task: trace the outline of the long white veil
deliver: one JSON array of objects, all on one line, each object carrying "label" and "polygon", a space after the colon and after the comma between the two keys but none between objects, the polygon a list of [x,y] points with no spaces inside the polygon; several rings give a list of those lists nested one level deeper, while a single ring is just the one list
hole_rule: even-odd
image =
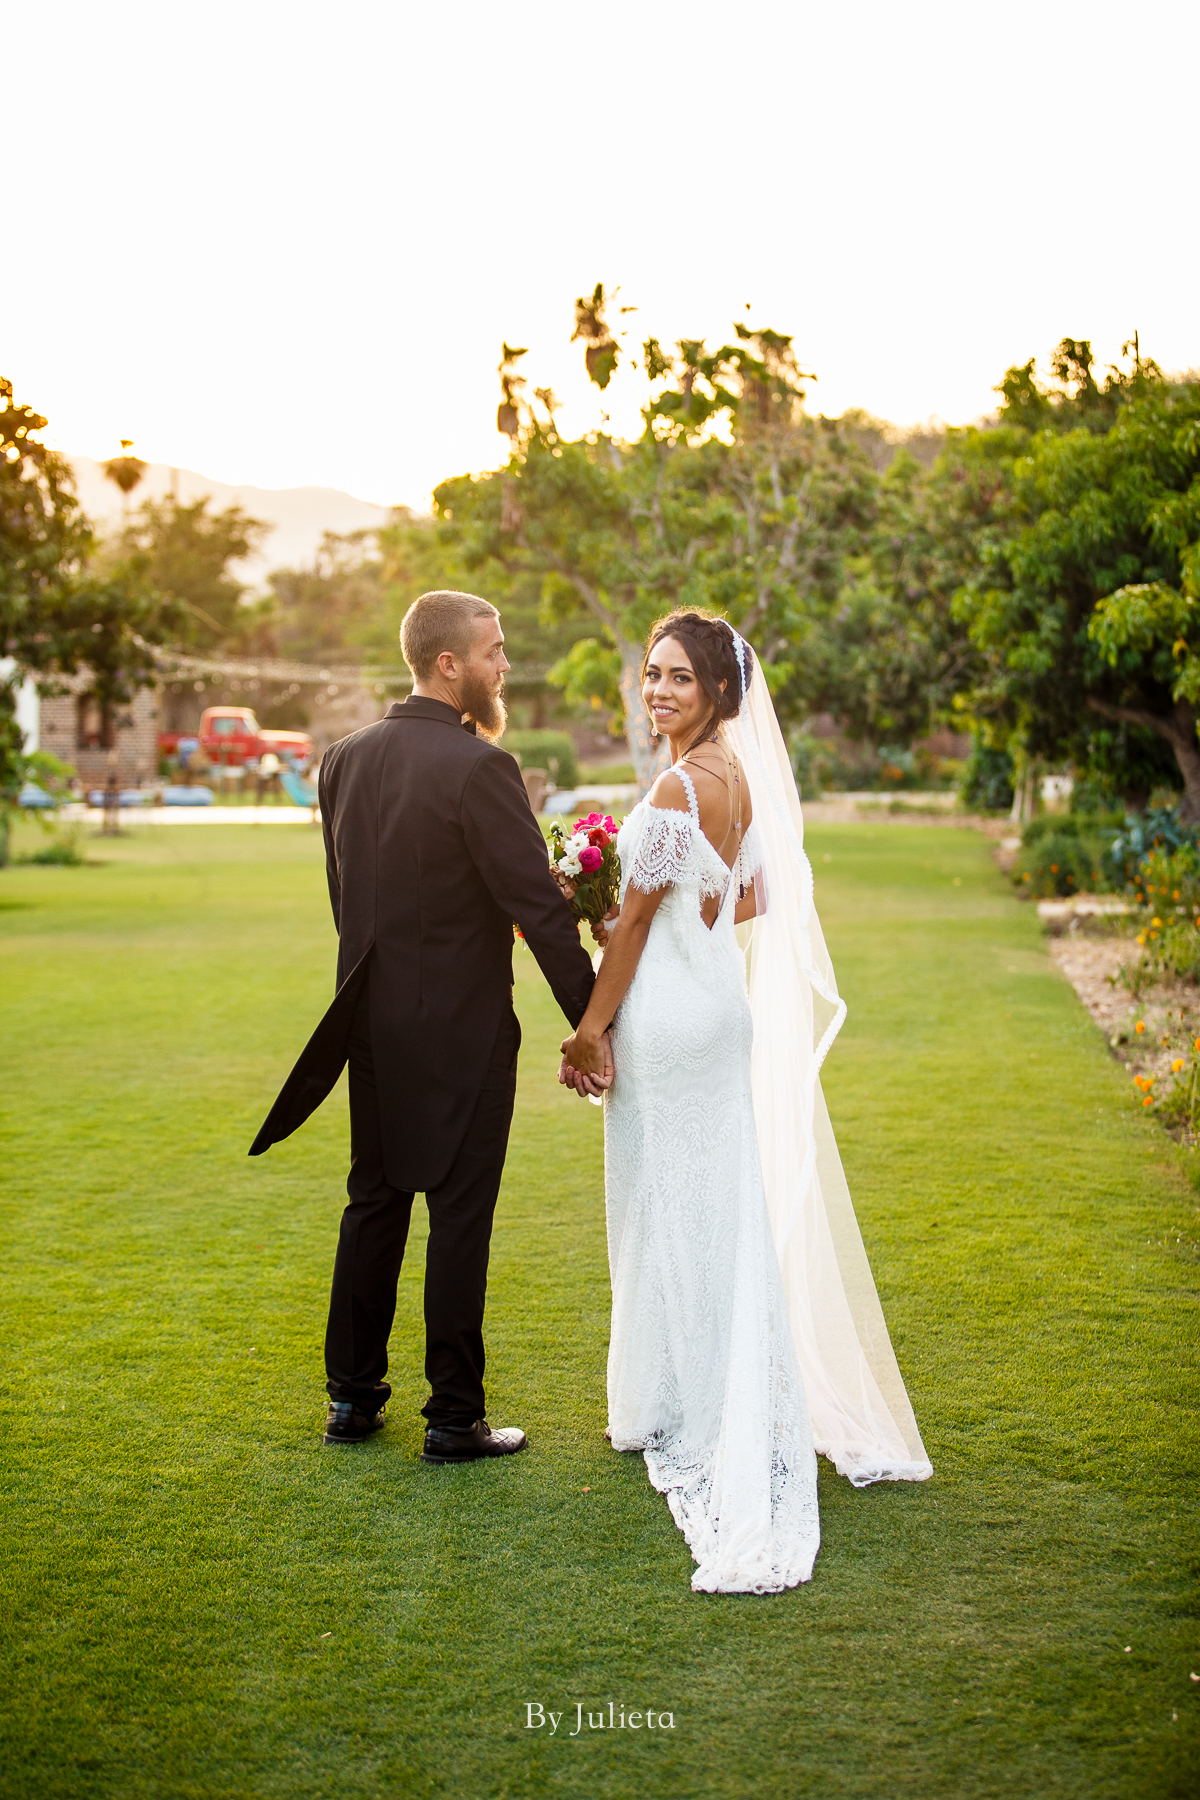
[{"label": "long white veil", "polygon": [[812,869],[803,848],[803,815],[787,752],[760,665],[752,649],[734,633],[744,677],[741,711],[724,726],[748,782],[765,886],[766,909],[751,925],[747,977],[754,1024],[752,1071],[754,1111],[771,1226],[783,1276],[791,1330],[807,1393],[816,1447],[857,1487],[881,1480],[925,1480],[932,1474],[885,1323],[820,1085],[818,1071],[846,1015],[814,905]]}]

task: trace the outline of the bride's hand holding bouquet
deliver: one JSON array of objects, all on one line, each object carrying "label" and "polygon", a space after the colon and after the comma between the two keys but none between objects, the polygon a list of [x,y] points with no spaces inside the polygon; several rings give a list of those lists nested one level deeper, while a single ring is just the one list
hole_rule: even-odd
[{"label": "bride's hand holding bouquet", "polygon": [[594,940],[602,946],[608,939],[608,922],[617,916],[621,874],[616,845],[617,826],[610,816],[593,813],[577,821],[569,837],[561,818],[551,826],[549,836],[551,874],[567,899],[577,920],[589,923]]}]

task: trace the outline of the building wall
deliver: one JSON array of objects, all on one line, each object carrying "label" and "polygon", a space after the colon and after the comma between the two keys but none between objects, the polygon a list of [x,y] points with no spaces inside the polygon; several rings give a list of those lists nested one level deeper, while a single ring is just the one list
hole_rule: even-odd
[{"label": "building wall", "polygon": [[115,710],[112,748],[88,744],[81,739],[81,698],[87,694],[87,682],[80,680],[70,693],[41,700],[40,748],[74,767],[86,788],[103,784],[111,767],[115,768],[120,785],[154,780],[158,774],[157,735],[160,728],[160,697],[156,689],[141,689],[130,703]]}]

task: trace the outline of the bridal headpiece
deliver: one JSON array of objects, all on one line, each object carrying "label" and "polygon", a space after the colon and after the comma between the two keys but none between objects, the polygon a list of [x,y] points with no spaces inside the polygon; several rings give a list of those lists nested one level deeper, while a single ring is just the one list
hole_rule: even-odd
[{"label": "bridal headpiece", "polygon": [[725,620],[730,633],[738,664],[741,694],[741,702],[745,701],[748,682],[747,678],[750,650],[746,640]]}]

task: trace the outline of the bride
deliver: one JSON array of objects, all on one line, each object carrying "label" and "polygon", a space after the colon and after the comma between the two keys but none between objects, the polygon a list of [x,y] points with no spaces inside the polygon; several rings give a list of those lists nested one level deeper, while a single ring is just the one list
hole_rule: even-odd
[{"label": "bride", "polygon": [[819,1543],[815,1450],[858,1486],[881,1480],[922,1480],[932,1474],[890,1343],[819,1085],[819,1067],[845,1016],[816,915],[796,787],[757,657],[725,620],[680,610],[654,628],[645,657],[642,692],[654,733],[668,739],[672,765],[620,828],[621,902],[584,1020],[563,1046],[562,1080],[583,1090],[588,1076],[604,1077],[603,1035],[611,1023],[615,1078],[605,1097],[606,1210],[613,1305],[608,1371],[609,1435],[615,1451],[640,1451],[697,1563],[691,1586],[698,1591],[773,1593],[810,1579]]}]

